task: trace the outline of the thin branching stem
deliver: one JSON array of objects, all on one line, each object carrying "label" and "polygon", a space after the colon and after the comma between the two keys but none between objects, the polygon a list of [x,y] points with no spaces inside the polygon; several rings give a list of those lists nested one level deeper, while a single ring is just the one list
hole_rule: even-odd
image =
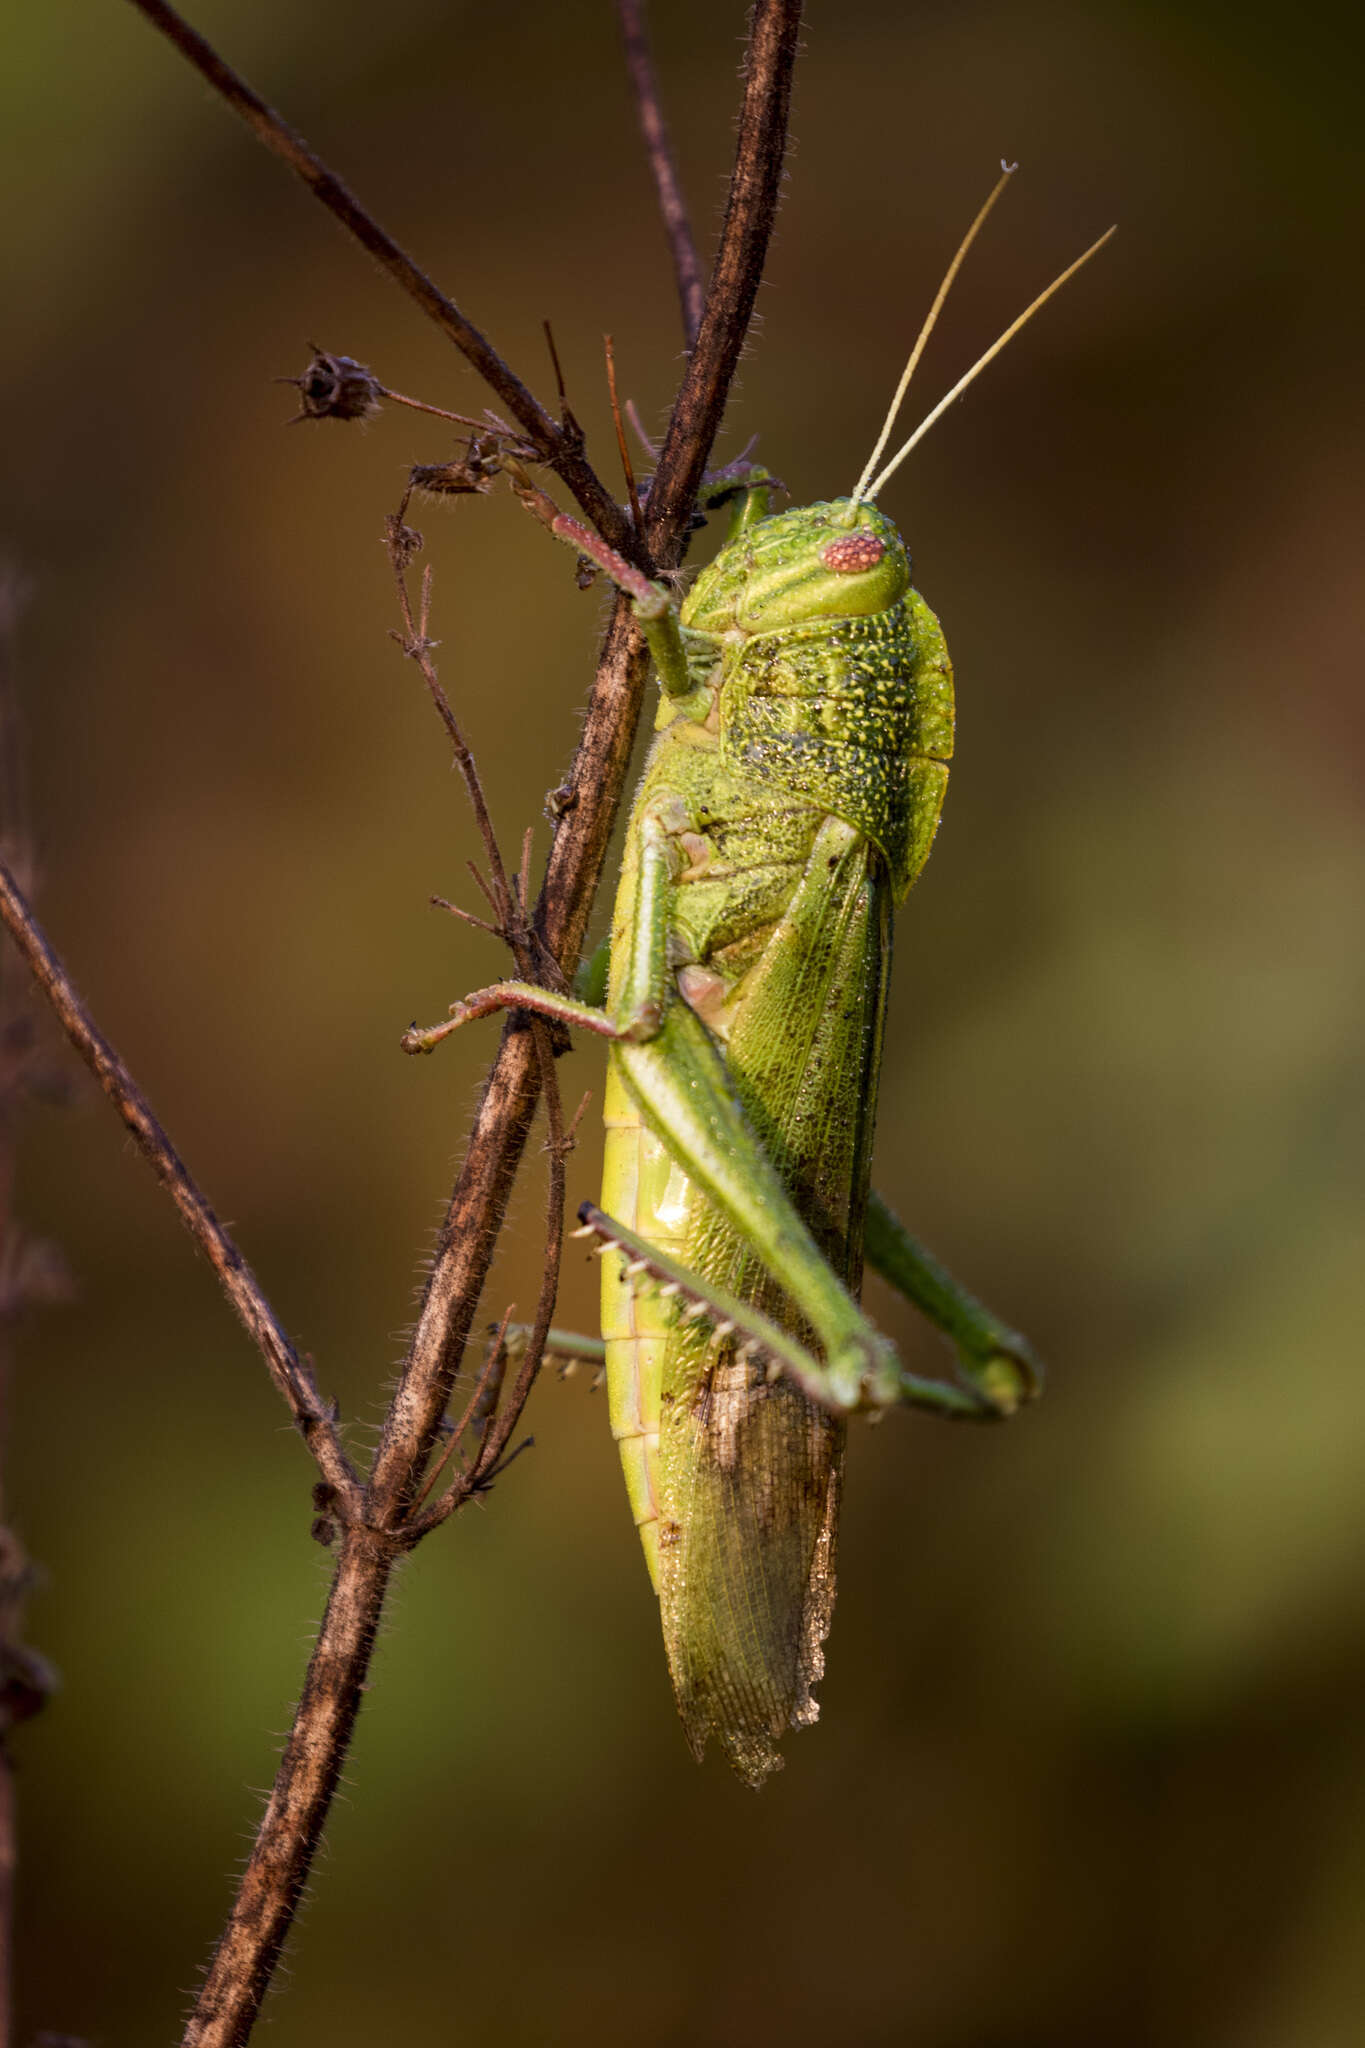
[{"label": "thin branching stem", "polygon": [[499,939],[504,937],[501,927],[464,909],[445,898],[434,896],[430,900],[433,907],[442,909],[469,925]]},{"label": "thin branching stem", "polygon": [[414,615],[405,572],[406,552],[411,539],[397,514],[388,523],[389,550],[404,627],[403,635],[394,634],[404,653],[418,665],[435,708],[447,732],[488,860],[488,878],[471,862],[470,870],[493,910],[496,923],[490,924],[458,910],[454,913],[493,932],[511,948],[523,978],[541,978],[548,968],[549,984],[563,990],[567,985],[553,956],[548,954],[526,917],[522,893],[509,877],[491,817],[477,763],[435,666],[430,628],[432,582],[429,564],[423,568],[418,612]]},{"label": "thin branching stem", "polygon": [[552,1034],[544,1019],[532,1017],[529,1021],[535,1041],[540,1081],[546,1107],[548,1170],[546,1209],[546,1241],[543,1255],[541,1288],[528,1345],[511,1392],[485,1431],[470,1475],[473,1485],[485,1484],[495,1475],[538,1374],[555,1306],[563,1241],[566,1192],[566,1161],[575,1141],[566,1131],[554,1063]]},{"label": "thin branching stem", "polygon": [[604,343],[610,403],[619,456],[626,484],[632,522],[637,531],[642,528],[643,522],[637,485],[625,432],[618,392],[613,337],[605,336]]},{"label": "thin branching stem", "polygon": [[690,516],[749,327],[779,203],[801,13],[800,0],[758,0],[751,18],[736,156],[718,250],[699,334],[669,421],[647,510],[646,534],[657,564],[672,569],[680,559],[685,530],[676,524]]},{"label": "thin branching stem", "polygon": [[[406,632],[401,641],[403,652],[419,666],[434,706],[445,727],[485,849],[492,884],[487,891],[494,913],[506,918],[513,907],[512,895],[477,764],[439,677],[431,652],[436,644],[430,637],[432,580],[430,565],[423,567],[419,614],[414,616],[398,545],[391,547],[399,603]],[[505,935],[512,944],[511,929]]]},{"label": "thin branching stem", "polygon": [[661,214],[672,257],[686,345],[690,351],[696,344],[706,303],[703,273],[662,108],[646,24],[643,0],[617,0],[626,60]]},{"label": "thin branching stem", "polygon": [[[514,1306],[509,1304],[495,1330],[464,1411],[451,1426],[445,1451],[429,1468],[416,1504],[419,1509],[423,1506],[446,1467],[454,1457],[464,1467],[459,1452],[465,1437],[480,1418],[486,1422],[500,1398],[507,1360],[506,1340]],[[426,1533],[426,1522],[421,1525],[420,1533]]]},{"label": "thin branching stem", "polygon": [[[548,967],[551,984],[565,989],[567,979],[525,914],[533,834],[529,826],[523,838],[521,867],[515,883],[509,880],[477,764],[434,665],[430,629],[432,583],[430,565],[423,567],[419,613],[415,620],[404,572],[411,540],[399,517],[388,525],[390,552],[405,629],[404,652],[417,663],[448,735],[484,845],[489,871],[488,882],[474,869],[498,920],[497,933],[510,947],[522,976],[534,977],[539,967]],[[565,1160],[574,1140],[566,1134],[554,1066],[554,1035],[542,1018],[526,1018],[534,1044],[539,1085],[546,1104],[549,1162],[545,1245],[537,1312],[512,1393],[490,1417],[471,1468],[454,1481],[436,1510],[414,1527],[415,1535],[425,1534],[476,1491],[490,1485],[538,1373],[557,1296],[566,1197]],[[430,1476],[413,1506],[419,1508],[430,1487]]]}]

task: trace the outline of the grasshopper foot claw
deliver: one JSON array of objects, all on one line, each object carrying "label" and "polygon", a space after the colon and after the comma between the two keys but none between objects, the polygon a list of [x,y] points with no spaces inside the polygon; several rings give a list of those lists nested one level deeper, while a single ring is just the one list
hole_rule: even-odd
[{"label": "grasshopper foot claw", "polygon": [[1021,1406],[1036,1398],[1041,1391],[1042,1371],[1038,1361],[1024,1338],[1014,1337],[984,1357],[978,1356],[968,1364],[970,1382],[995,1411],[1005,1416],[1013,1415]]}]

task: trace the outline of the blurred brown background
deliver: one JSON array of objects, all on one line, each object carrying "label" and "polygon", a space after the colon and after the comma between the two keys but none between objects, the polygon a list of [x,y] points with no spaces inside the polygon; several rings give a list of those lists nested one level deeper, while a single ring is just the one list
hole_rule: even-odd
[{"label": "blurred brown background", "polygon": [[[903,917],[877,1177],[911,1221],[1050,1361],[1045,1407],[988,1437],[909,1418],[855,1437],[824,1715],[761,1797],[685,1754],[600,1395],[549,1380],[533,1399],[534,1452],[404,1572],[329,1841],[270,2016],[272,2042],[898,2043],[918,2048],[1074,2048],[1095,2043],[1334,2048],[1360,2040],[1365,1969],[1365,1433],[1362,1122],[1359,72],[1342,13],[1222,6],[816,5],[799,78],[787,202],[722,455],[752,436],[800,500],[850,488],[933,286],[1004,154],[1024,167],[965,273],[921,376],[916,418],[1043,283],[1113,218],[1121,235],[936,431],[887,493],[959,666],[961,756],[934,860]],[[495,946],[424,907],[433,890],[465,899],[475,838],[418,677],[398,659],[380,530],[410,464],[451,451],[441,424],[391,412],[369,429],[283,427],[310,338],[365,359],[394,387],[477,411],[475,377],[127,8],[57,0],[9,12],[0,67],[5,487],[0,536],[36,584],[21,646],[45,920],[86,992],[363,1438],[370,1441],[494,1028],[405,1063],[396,1036],[500,968]],[[106,1107],[89,1093],[27,1126],[20,1208],[67,1249],[80,1298],[34,1322],[21,1345],[8,1451],[13,1515],[45,1574],[29,1631],[65,1676],[49,1714],[22,1732],[22,2039],[52,2027],[109,2047],[173,2039],[272,1771],[328,1572],[308,1534],[310,1469],[257,1362]],[[659,420],[679,369],[670,279],[607,3],[491,9],[444,0],[196,0],[193,14],[543,390],[547,314],[599,467],[614,477],[600,362],[604,329],[646,420]],[[561,775],[585,693],[601,601],[503,497],[424,509],[443,658],[510,844]],[[698,229],[710,245],[730,154],[742,7],[657,4],[656,47]],[[541,1193],[529,1176],[487,1310],[534,1296]],[[595,1271],[573,1247],[561,1316],[590,1322]],[[875,1310],[930,1370],[935,1346],[878,1293]],[[586,1048],[563,1067],[569,1097],[601,1080]],[[594,1189],[595,1133],[572,1162],[573,1200]]]}]

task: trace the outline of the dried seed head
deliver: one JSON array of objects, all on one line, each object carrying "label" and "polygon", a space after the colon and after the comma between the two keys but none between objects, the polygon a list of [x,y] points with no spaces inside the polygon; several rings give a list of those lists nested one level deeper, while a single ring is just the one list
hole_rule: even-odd
[{"label": "dried seed head", "polygon": [[293,383],[300,392],[301,410],[296,419],[334,418],[348,421],[373,417],[379,410],[385,390],[368,367],[347,356],[331,354],[315,348],[312,358],[301,378],[278,380]]},{"label": "dried seed head", "polygon": [[434,496],[488,493],[501,466],[500,442],[495,435],[471,435],[465,454],[445,463],[414,466],[410,474],[410,488]]},{"label": "dried seed head", "polygon": [[[406,573],[413,560],[424,548],[424,538],[420,531],[407,526],[400,515],[389,515],[386,519],[386,543],[396,572],[401,575]],[[396,633],[392,636],[403,644],[401,637]]]}]

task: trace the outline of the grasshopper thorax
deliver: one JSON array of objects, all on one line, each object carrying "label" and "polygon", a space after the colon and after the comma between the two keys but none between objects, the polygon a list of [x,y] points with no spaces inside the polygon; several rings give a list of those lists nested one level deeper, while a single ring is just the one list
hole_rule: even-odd
[{"label": "grasshopper thorax", "polygon": [[743,530],[700,575],[682,610],[683,626],[716,637],[736,632],[746,636],[778,632],[812,621],[866,616],[889,609],[903,597],[910,584],[910,564],[905,545],[893,523],[872,504],[846,498],[775,514]]}]

